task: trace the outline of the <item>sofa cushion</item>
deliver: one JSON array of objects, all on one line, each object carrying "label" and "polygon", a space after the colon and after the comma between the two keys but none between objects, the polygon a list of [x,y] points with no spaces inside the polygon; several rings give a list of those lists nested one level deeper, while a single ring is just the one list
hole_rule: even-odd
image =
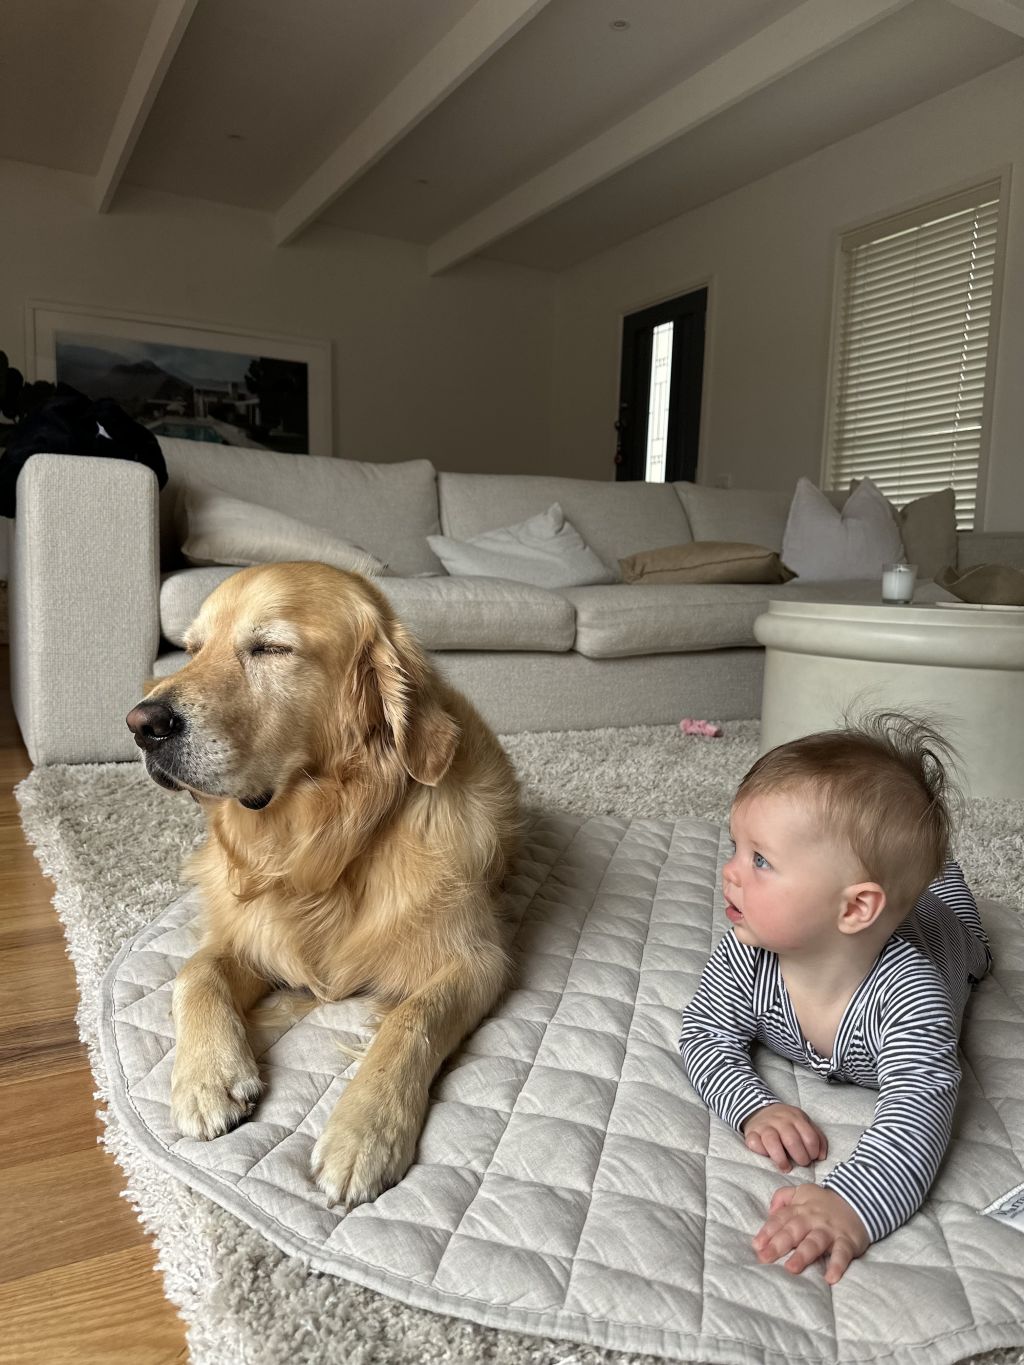
[{"label": "sofa cushion", "polygon": [[461,474],[440,472],[438,480],[442,534],[461,540],[535,516],[556,501],[588,546],[597,553],[618,579],[618,560],[640,550],[684,543],[693,539],[682,506],[670,485],[630,481],[618,482],[531,475]]},{"label": "sofa cushion", "polygon": [[564,652],[571,648],[575,634],[575,612],[562,595],[533,585],[486,577],[437,576],[410,579],[384,578],[376,584],[389,599],[397,616],[412,630],[424,647],[434,650],[478,650]]},{"label": "sofa cushion", "polygon": [[206,485],[195,485],[185,489],[182,496],[186,532],[181,551],[187,562],[196,566],[226,565],[243,566],[273,562],[312,560],[370,575],[378,575],[385,571],[385,563],[361,548],[280,512],[228,496]]},{"label": "sofa cushion", "polygon": [[770,596],[780,590],[778,586],[759,584],[617,584],[566,589],[562,592],[576,610],[575,651],[592,658],[609,658],[754,645],[753,620],[764,611]]},{"label": "sofa cushion", "polygon": [[439,532],[435,469],[427,459],[383,464],[257,450],[160,437],[170,479],[161,496],[162,561],[167,568],[174,566],[173,556],[184,540],[180,496],[184,488],[203,482],[231,496],[271,508],[366,549],[401,575],[440,572],[441,566],[427,544],[426,536]]},{"label": "sofa cushion", "polygon": [[[575,651],[592,658],[611,658],[735,647],[756,646],[752,625],[771,599],[875,604],[880,601],[880,579],[809,583],[795,579],[787,584],[639,584],[584,587],[561,590],[576,610]],[[935,584],[927,581],[916,588],[914,602],[950,600],[950,595]]]},{"label": "sofa cushion", "polygon": [[239,567],[220,566],[177,570],[162,576],[159,599],[161,636],[172,643],[182,647],[185,633],[206,599],[222,581],[240,571]]},{"label": "sofa cushion", "polygon": [[430,536],[427,541],[451,575],[482,575],[554,589],[577,585],[614,582],[616,576],[585,543],[577,530],[565,518],[558,503],[517,525],[489,531],[465,541],[443,536]]},{"label": "sofa cushion", "polygon": [[[426,648],[434,650],[484,650],[562,652],[571,648],[576,630],[573,606],[561,595],[532,586],[484,577],[460,578],[443,575],[405,579],[385,578],[374,580],[400,618]],[[183,569],[164,576],[160,596],[162,634],[170,643],[182,645],[184,634],[206,597],[238,568]]]},{"label": "sofa cushion", "polygon": [[640,553],[619,561],[624,581],[628,583],[781,583],[795,577],[780,560],[776,552],[760,545],[719,541],[695,541],[688,544]]},{"label": "sofa cushion", "polygon": [[680,480],[672,485],[686,514],[693,539],[699,541],[735,541],[765,546],[777,552],[781,550],[786,521],[792,499],[792,491],[733,489],[717,488]]}]

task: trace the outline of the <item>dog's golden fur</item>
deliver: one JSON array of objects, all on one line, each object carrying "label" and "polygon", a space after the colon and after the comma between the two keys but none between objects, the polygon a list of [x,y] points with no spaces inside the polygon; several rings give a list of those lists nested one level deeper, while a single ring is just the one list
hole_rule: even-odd
[{"label": "dog's golden fur", "polygon": [[179,1131],[194,1138],[214,1138],[247,1115],[262,1087],[243,1024],[246,1011],[276,983],[305,986],[326,1001],[361,992],[371,996],[383,1017],[365,1059],[344,1092],[312,1154],[312,1172],[331,1203],[367,1201],[401,1178],[411,1161],[426,1112],[429,1085],[444,1059],[500,997],[509,968],[495,896],[519,829],[518,787],[510,764],[495,737],[466,699],[444,683],[373,583],[320,564],[276,564],[247,569],[229,578],[208,598],[186,637],[192,658],[184,670],[156,686],[128,718],[139,736],[146,718],[175,716],[168,735],[147,736],[146,768],[162,786],[188,788],[204,810],[209,834],[187,869],[203,895],[204,933],[200,949],[180,972],[173,991],[177,1046],[172,1085],[172,1112]]}]

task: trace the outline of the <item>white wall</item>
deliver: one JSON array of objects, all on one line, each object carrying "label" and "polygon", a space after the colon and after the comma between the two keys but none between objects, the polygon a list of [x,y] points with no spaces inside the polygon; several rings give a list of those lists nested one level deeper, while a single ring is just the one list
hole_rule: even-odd
[{"label": "white wall", "polygon": [[562,274],[556,325],[554,434],[552,446],[577,474],[609,478],[614,444],[622,315],[710,281],[700,478],[709,483],[730,476],[735,487],[790,488],[798,476],[819,477],[824,426],[834,265],[840,232],[990,176],[1008,164],[1017,183],[1011,195],[984,527],[993,530],[1024,527],[1024,59],[1013,62],[630,241]]},{"label": "white wall", "polygon": [[[273,247],[267,218],[258,213],[125,186],[109,215],[94,213],[89,178],[0,160],[0,348],[24,370],[24,303],[29,300],[84,304],[333,342],[336,455],[384,462],[427,456],[439,470],[557,472],[549,456],[550,366],[555,278],[552,274],[483,260],[438,279],[427,275],[423,248],[324,225],[315,227],[291,247]],[[6,536],[0,536],[0,578],[6,571]]]}]

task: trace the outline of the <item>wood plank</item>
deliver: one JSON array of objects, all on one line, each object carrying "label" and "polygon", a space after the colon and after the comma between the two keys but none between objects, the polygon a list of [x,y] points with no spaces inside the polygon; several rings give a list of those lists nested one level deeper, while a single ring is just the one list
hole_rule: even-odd
[{"label": "wood plank", "polygon": [[0,1118],[0,1170],[80,1151],[95,1151],[102,1127],[95,1113],[100,1103],[93,1098],[96,1085],[87,1062],[80,1058],[78,1068],[69,1072],[31,1077],[6,1086],[3,1092],[4,1105]]},{"label": "wood plank", "polygon": [[78,997],[73,967],[64,950],[62,942],[34,947],[9,948],[0,953],[0,1029],[8,1024],[19,1025],[29,1021],[53,1019],[67,1013],[68,1002]]},{"label": "wood plank", "polygon": [[54,885],[43,875],[21,831],[13,786],[32,770],[10,707],[6,646],[0,647],[0,1169],[6,1198],[0,1223],[0,1262],[8,1278],[0,1286],[0,1365],[184,1365],[187,1359],[183,1324],[164,1297],[151,1246],[130,1207],[119,1195],[123,1178],[110,1156],[96,1144],[94,1084],[74,1020],[78,1002],[73,970],[65,955],[62,930],[52,905]]},{"label": "wood plank", "polygon": [[51,906],[40,907],[29,895],[14,894],[8,898],[0,925],[0,951],[22,947],[56,944],[63,945],[64,941],[62,926],[55,916]]},{"label": "wood plank", "polygon": [[162,1298],[148,1247],[127,1249],[0,1285],[0,1365],[185,1365],[188,1359],[182,1322],[168,1302]]},{"label": "wood plank", "polygon": [[0,1105],[6,1102],[6,1084],[76,1071],[87,1061],[86,1049],[80,1040],[73,1014],[65,1013],[58,1018],[0,1027]]},{"label": "wood plank", "polygon": [[139,1220],[126,1201],[118,1198],[122,1179],[111,1156],[100,1148],[37,1160],[33,1159],[4,1170],[4,1243],[0,1250],[0,1283],[40,1273],[53,1268],[143,1243],[146,1238]]}]

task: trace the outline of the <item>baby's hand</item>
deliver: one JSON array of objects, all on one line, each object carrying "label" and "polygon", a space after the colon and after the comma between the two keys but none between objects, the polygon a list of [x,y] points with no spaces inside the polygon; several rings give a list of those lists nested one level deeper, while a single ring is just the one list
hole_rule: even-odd
[{"label": "baby's hand", "polygon": [[815,1185],[779,1188],[772,1197],[768,1218],[751,1242],[760,1263],[773,1262],[792,1250],[784,1268],[795,1275],[826,1253],[830,1253],[824,1276],[829,1285],[837,1283],[853,1260],[864,1254],[870,1243],[866,1228],[849,1203],[835,1192]]},{"label": "baby's hand", "polygon": [[774,1103],[762,1107],[747,1118],[741,1127],[747,1148],[760,1155],[767,1155],[781,1172],[788,1172],[792,1166],[790,1159],[803,1167],[827,1156],[827,1138],[802,1109],[779,1103]]}]

